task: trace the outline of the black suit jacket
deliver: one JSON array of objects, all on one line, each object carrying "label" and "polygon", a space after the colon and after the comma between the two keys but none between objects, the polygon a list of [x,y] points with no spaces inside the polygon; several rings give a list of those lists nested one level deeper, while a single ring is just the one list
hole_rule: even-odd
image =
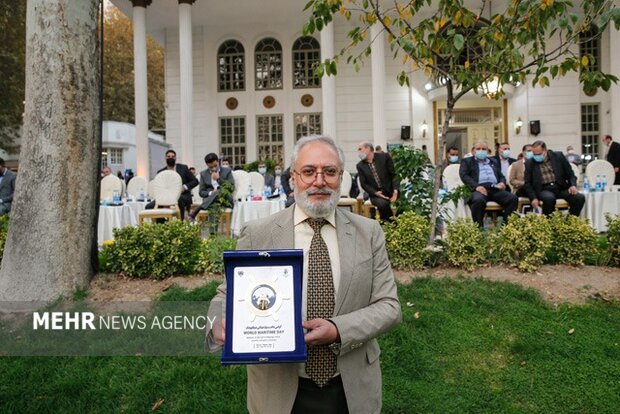
[{"label": "black suit jacket", "polygon": [[[208,168],[200,172],[200,179],[199,194],[203,199],[207,198],[214,189],[211,178],[211,172]],[[220,167],[219,174],[219,178],[217,182],[219,186],[223,185],[227,181],[231,183],[234,188],[234,184],[235,186],[234,177],[231,169],[226,167]]]},{"label": "black suit jacket", "polygon": [[613,141],[612,142],[609,148],[606,158],[614,167],[619,168],[620,168],[620,143]]},{"label": "black suit jacket", "polygon": [[[175,166],[175,171],[181,176],[182,180],[182,184],[188,188],[181,193],[183,194],[190,193],[190,197],[191,195],[191,190],[199,184],[198,180],[190,171],[187,165],[177,163]],[[158,173],[166,170],[169,168],[165,167],[157,171]]]},{"label": "black suit jacket", "polygon": [[[566,158],[561,152],[547,151],[548,156],[555,176],[555,180],[558,190],[566,190],[572,186],[576,186],[576,178],[570,164]],[[543,189],[542,176],[540,169],[540,163],[535,162],[532,158],[525,161],[525,174],[524,178],[525,182],[523,188],[527,195],[531,200],[538,198]]]},{"label": "black suit jacket", "polygon": [[[468,157],[461,160],[459,172],[460,177],[464,184],[468,186],[473,192],[481,184],[479,181],[479,162],[477,158],[473,157]],[[489,157],[490,164],[495,174],[498,183],[502,183],[506,184],[506,179],[502,173],[500,165],[495,157]]]},{"label": "black suit jacket", "polygon": [[[493,158],[497,161],[500,166],[501,166],[501,159],[499,155],[496,155],[491,158]],[[510,165],[516,161],[516,159],[509,157],[508,160]]]},{"label": "black suit jacket", "polygon": [[[391,197],[393,192],[399,188],[399,183],[394,168],[392,159],[387,153],[378,153],[374,152],[374,159],[375,165],[384,196]],[[362,187],[372,198],[379,190],[369,165],[365,160],[358,162],[357,166],[358,176]]]}]

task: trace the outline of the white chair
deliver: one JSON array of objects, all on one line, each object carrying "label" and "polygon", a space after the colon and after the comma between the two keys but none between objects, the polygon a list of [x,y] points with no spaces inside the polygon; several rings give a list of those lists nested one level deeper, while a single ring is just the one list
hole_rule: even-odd
[{"label": "white chair", "polygon": [[247,196],[249,188],[249,182],[250,184],[249,176],[247,172],[243,170],[234,170],[232,171],[235,183],[235,192],[233,198],[235,200],[245,200]]},{"label": "white chair", "polygon": [[155,209],[144,210],[139,213],[139,222],[141,223],[145,220],[149,220],[153,221],[154,219],[161,218],[170,220],[174,218],[180,218],[180,212],[177,205],[179,197],[182,191],[182,178],[176,171],[166,170],[159,173],[152,181],[151,187],[155,203]]},{"label": "white chair", "polygon": [[100,200],[104,200],[111,201],[115,192],[122,196],[123,192],[123,184],[119,178],[113,175],[108,175],[101,180],[100,191]]},{"label": "white chair", "polygon": [[259,173],[255,171],[248,173],[249,181],[249,185],[250,185],[254,195],[257,195],[263,192],[263,189],[265,185],[265,181],[264,176]]},{"label": "white chair", "polygon": [[139,176],[134,176],[129,182],[127,186],[127,194],[133,196],[136,200],[142,193],[145,197],[148,192],[148,182],[146,178]]},{"label": "white chair", "polygon": [[199,192],[200,184],[192,188],[191,192],[192,196],[192,205],[191,207],[192,209],[202,204],[202,199],[200,196]]},{"label": "white chair", "polygon": [[459,173],[460,165],[458,164],[451,164],[446,167],[443,172],[443,176],[447,184],[449,192],[463,184],[460,177]]},{"label": "white chair", "polygon": [[343,173],[341,185],[340,198],[338,202],[338,207],[345,207],[350,209],[353,213],[359,214],[359,206],[357,198],[351,198],[349,195],[352,184],[352,178],[350,173],[346,169]]},{"label": "white chair", "polygon": [[591,187],[595,185],[597,177],[600,176],[601,179],[605,179],[606,183],[607,183],[606,188],[607,191],[611,191],[615,180],[615,172],[612,164],[605,160],[594,160],[589,163],[586,168],[586,175],[588,178]]}]

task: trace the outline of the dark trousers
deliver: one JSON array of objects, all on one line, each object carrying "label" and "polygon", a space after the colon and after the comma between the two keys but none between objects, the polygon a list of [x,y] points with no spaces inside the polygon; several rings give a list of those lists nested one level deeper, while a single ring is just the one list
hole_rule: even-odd
[{"label": "dark trousers", "polygon": [[[185,214],[185,210],[191,207],[192,203],[192,197],[190,191],[185,191],[187,192],[182,193],[178,200],[178,205],[180,212],[181,220],[183,220]],[[146,205],[144,209],[153,209],[155,206],[155,201],[152,201]],[[158,221],[158,222],[162,222],[166,220]]]},{"label": "dark trousers", "polygon": [[383,222],[390,219],[393,215],[390,201],[383,198],[370,196],[370,200],[371,204],[376,207],[379,212],[380,216],[380,220]]},{"label": "dark trousers", "polygon": [[469,202],[472,214],[472,219],[481,227],[483,227],[483,220],[487,201],[494,201],[503,207],[503,213],[502,215],[505,223],[509,216],[517,209],[518,203],[518,197],[510,192],[489,187],[487,190],[488,195],[486,196],[476,191],[474,191]]},{"label": "dark trousers", "polygon": [[346,414],[349,412],[341,377],[337,376],[322,388],[318,386],[310,379],[300,377],[297,394],[291,414]]},{"label": "dark trousers", "polygon": [[555,211],[556,201],[559,197],[565,199],[569,205],[569,213],[578,217],[585,203],[585,195],[578,193],[574,195],[569,194],[568,189],[560,190],[554,186],[545,186],[537,198],[542,202],[542,210],[543,214],[548,215],[552,214]]}]

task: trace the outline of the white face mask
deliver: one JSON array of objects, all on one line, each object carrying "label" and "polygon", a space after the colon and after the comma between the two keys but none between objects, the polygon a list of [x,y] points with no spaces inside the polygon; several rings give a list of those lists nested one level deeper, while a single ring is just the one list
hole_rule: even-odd
[{"label": "white face mask", "polygon": [[364,160],[367,158],[367,154],[366,153],[362,151],[358,151],[358,158],[363,161]]}]

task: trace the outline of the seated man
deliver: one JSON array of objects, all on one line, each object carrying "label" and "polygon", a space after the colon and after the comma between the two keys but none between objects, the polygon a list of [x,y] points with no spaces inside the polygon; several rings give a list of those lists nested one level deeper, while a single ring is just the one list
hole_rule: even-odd
[{"label": "seated man", "polygon": [[16,174],[5,166],[5,162],[4,159],[0,158],[0,216],[8,213],[11,209],[12,202],[15,189]]},{"label": "seated man", "polygon": [[262,162],[261,161],[258,165],[258,171],[264,178],[264,185],[270,187],[272,195],[274,193],[276,188],[275,185],[275,178],[271,175],[267,173],[267,168],[266,163]]},{"label": "seated man", "polygon": [[[235,184],[232,170],[226,167],[220,167],[218,156],[214,153],[210,153],[205,156],[205,162],[208,168],[200,172],[199,189],[199,194],[203,200],[201,205],[192,210],[189,216],[190,221],[194,221],[196,217],[201,210],[207,210],[214,205],[222,205],[222,200],[220,199],[221,187],[226,183],[230,183],[229,187],[231,192],[226,198],[225,202],[231,206],[233,201],[232,196],[232,192]],[[213,220],[218,221],[217,216]]]},{"label": "seated man", "polygon": [[503,207],[503,215],[505,222],[516,209],[518,204],[518,197],[506,190],[506,180],[496,159],[488,156],[488,147],[487,143],[482,141],[476,143],[473,149],[474,155],[473,157],[466,158],[461,161],[459,173],[461,179],[473,192],[469,202],[472,213],[472,219],[482,228],[487,201],[493,201],[499,204]]},{"label": "seated man", "polygon": [[452,146],[447,150],[445,158],[443,161],[443,165],[441,166],[445,169],[448,165],[456,164],[459,164],[459,151],[457,147]]},{"label": "seated man", "polygon": [[561,198],[565,199],[569,205],[569,213],[578,216],[585,202],[585,197],[577,191],[576,178],[568,161],[561,152],[548,151],[545,142],[538,140],[532,144],[533,157],[525,162],[525,191],[531,202],[532,208],[537,209],[542,201],[542,213],[548,215],[555,211],[556,199]]},{"label": "seated man", "polygon": [[357,165],[358,176],[362,187],[369,195],[371,203],[378,209],[381,221],[385,221],[394,215],[390,204],[395,202],[398,196],[399,183],[394,168],[392,159],[387,153],[375,153],[373,145],[368,142],[363,142],[358,145],[358,154],[360,161]]}]

